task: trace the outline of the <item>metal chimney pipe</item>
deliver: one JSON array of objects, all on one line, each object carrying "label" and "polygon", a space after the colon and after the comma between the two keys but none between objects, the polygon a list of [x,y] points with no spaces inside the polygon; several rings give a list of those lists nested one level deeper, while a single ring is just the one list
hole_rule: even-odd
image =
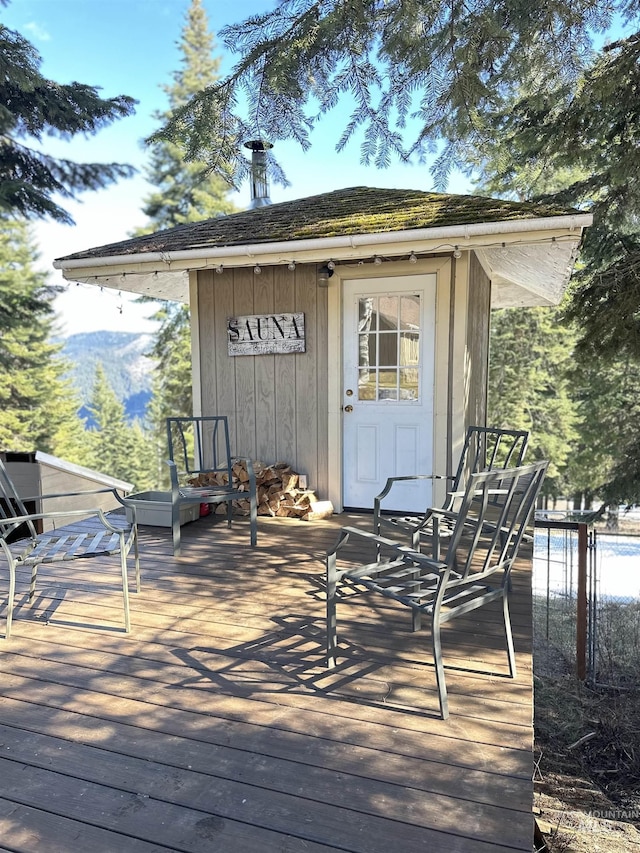
[{"label": "metal chimney pipe", "polygon": [[245,143],[244,147],[252,151],[250,180],[251,188],[251,196],[250,209],[266,206],[271,204],[267,174],[267,151],[273,147],[271,143],[261,140],[253,140]]}]

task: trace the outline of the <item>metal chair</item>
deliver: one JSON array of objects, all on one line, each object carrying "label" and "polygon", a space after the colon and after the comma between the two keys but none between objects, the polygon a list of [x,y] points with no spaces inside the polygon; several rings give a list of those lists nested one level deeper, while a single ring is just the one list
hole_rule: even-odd
[{"label": "metal chair", "polygon": [[[508,605],[510,574],[542,484],[548,462],[539,462],[531,465],[471,474],[455,515],[453,532],[442,560],[436,560],[401,543],[352,527],[344,527],[335,548],[326,555],[327,619],[327,666],[334,667],[339,650],[336,617],[338,586],[376,593],[412,609],[412,630],[419,630],[422,614],[430,617],[432,646],[441,716],[445,719],[449,714],[441,641],[441,625],[455,618],[496,600],[501,600],[510,677],[515,677],[516,668]],[[344,565],[338,566],[338,555],[350,538],[368,542],[377,553],[372,562],[354,564],[354,549],[339,555]],[[380,548],[386,553],[383,559],[379,554]]]},{"label": "metal chair", "polygon": [[[120,517],[109,519],[101,509],[82,509],[29,513],[21,499],[4,464],[0,459],[0,547],[8,563],[9,575],[9,587],[5,638],[9,638],[11,632],[17,568],[27,567],[31,569],[29,601],[34,597],[38,566],[42,564],[55,564],[106,556],[120,556],[125,632],[131,632],[130,619],[127,556],[134,547],[136,591],[140,592],[140,569],[135,509],[132,524]],[[98,489],[86,491],[36,496],[32,499],[69,497],[110,492],[124,505],[124,501],[114,489]],[[38,522],[46,519],[65,524],[59,528],[45,532],[37,532]],[[65,523],[76,518],[76,523]],[[91,518],[96,520],[93,524],[88,523]]]},{"label": "metal chair", "polygon": [[[231,456],[228,423],[226,416],[205,416],[201,417],[173,417],[166,419],[171,483],[172,529],[174,555],[179,556],[181,548],[180,507],[186,504],[227,504],[227,522],[229,529],[232,523],[233,501],[249,500],[250,532],[251,547],[257,545],[257,499],[255,471],[250,459]],[[247,479],[246,483],[234,482],[234,463],[245,462]]]},{"label": "metal chair", "polygon": [[[464,492],[469,476],[477,472],[521,466],[527,449],[529,435],[528,431],[475,426],[470,426],[467,430],[463,447],[455,475],[449,477],[437,474],[389,477],[383,490],[374,500],[374,532],[380,536],[387,529],[393,538],[400,535],[407,537],[414,549],[420,550],[421,537],[431,537],[434,516],[438,516],[441,522],[452,518]],[[450,479],[451,483],[444,506],[436,508],[430,507],[422,514],[384,513],[383,503],[389,496],[395,483],[420,479]],[[446,527],[440,524],[440,535],[445,535]]]}]

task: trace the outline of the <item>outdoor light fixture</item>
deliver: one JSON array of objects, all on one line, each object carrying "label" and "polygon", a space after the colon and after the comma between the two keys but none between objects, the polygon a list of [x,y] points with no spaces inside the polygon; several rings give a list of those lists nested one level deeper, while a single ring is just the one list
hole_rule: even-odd
[{"label": "outdoor light fixture", "polygon": [[288,269],[291,271],[295,271],[296,267],[296,262],[293,260],[291,260],[288,265]]},{"label": "outdoor light fixture", "polygon": [[261,268],[257,263],[254,267],[254,271],[253,269],[254,274],[258,275],[262,272]]},{"label": "outdoor light fixture", "polygon": [[456,259],[460,259],[462,255],[462,253],[458,246],[456,245],[453,252],[453,257]]},{"label": "outdoor light fixture", "polygon": [[408,259],[411,264],[416,264],[417,262],[417,258],[416,254],[412,251]]},{"label": "outdoor light fixture", "polygon": [[223,266],[224,265],[220,264],[215,267],[215,272],[218,274],[222,274],[223,272]]},{"label": "outdoor light fixture", "polygon": [[335,262],[332,261],[334,260],[329,260],[326,266],[327,266],[328,270],[332,272],[335,270]]},{"label": "outdoor light fixture", "polygon": [[333,276],[334,270],[328,265],[330,264],[326,264],[318,268],[317,275],[317,282],[319,287],[328,287],[329,279]]}]

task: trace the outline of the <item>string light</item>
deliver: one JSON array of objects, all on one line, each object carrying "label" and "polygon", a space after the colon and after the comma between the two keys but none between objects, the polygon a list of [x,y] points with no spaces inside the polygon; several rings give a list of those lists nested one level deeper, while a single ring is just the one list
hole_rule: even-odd
[{"label": "string light", "polygon": [[[205,262],[202,266],[193,266],[179,270],[171,270],[168,259],[163,259],[166,265],[164,269],[158,269],[151,271],[143,271],[131,270],[117,274],[115,278],[113,274],[101,275],[92,275],[83,282],[75,283],[91,286],[91,282],[103,288],[105,282],[114,281],[124,282],[136,276],[145,276],[152,275],[155,281],[162,273],[171,272],[177,272],[184,275],[189,273],[212,269],[218,274],[222,274],[225,268],[222,263],[213,264]],[[520,246],[528,246],[547,245],[555,251],[560,251],[563,247],[563,242],[567,242],[572,239],[568,235],[564,238],[550,237],[534,240],[520,240],[510,241],[508,245],[502,241],[470,244],[467,248],[477,250],[497,250],[502,255],[507,255],[509,248],[516,248]],[[444,250],[450,250],[454,258],[458,259],[463,256],[459,244],[443,243],[430,247],[426,252],[431,255]],[[298,262],[293,259],[282,259],[280,263],[285,264],[290,271],[294,271],[297,267]],[[418,260],[417,253],[413,249],[408,256],[409,263],[416,264]],[[327,269],[333,272],[338,264],[333,260],[328,260],[325,265]],[[346,263],[354,263],[360,266],[364,264],[366,259],[346,259]],[[374,255],[372,260],[375,265],[381,265],[385,259],[378,255]],[[253,269],[254,274],[259,275],[262,271],[261,265],[256,264]],[[574,252],[568,262],[573,263],[578,252]],[[386,258],[386,260],[402,260],[402,255],[395,258]]]}]

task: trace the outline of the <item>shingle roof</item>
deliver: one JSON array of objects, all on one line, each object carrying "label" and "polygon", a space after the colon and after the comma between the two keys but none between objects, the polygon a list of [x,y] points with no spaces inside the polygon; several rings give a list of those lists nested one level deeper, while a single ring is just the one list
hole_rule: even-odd
[{"label": "shingle roof", "polygon": [[357,187],[339,190],[188,224],[68,255],[58,260],[85,259],[120,255],[179,251],[330,237],[340,235],[369,234],[519,219],[532,219],[566,215],[577,211],[557,206],[499,200],[478,196],[443,194],[409,190]]}]

